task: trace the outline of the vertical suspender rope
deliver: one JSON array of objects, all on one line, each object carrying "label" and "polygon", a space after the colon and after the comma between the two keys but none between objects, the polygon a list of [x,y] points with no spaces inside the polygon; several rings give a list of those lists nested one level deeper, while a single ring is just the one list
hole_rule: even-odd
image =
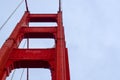
[{"label": "vertical suspender rope", "polygon": [[29,80],[29,68],[27,68],[27,80]]},{"label": "vertical suspender rope", "polygon": [[[27,68],[27,80],[29,80],[29,68]],[[29,38],[27,38],[27,49],[29,49]],[[28,24],[29,25],[29,24]],[[29,26],[28,27],[29,27]],[[29,36],[29,35],[28,35]]]},{"label": "vertical suspender rope", "polygon": [[[29,11],[28,7],[27,0],[25,0],[26,9],[27,13]],[[29,80],[29,68],[27,68],[27,80]],[[29,38],[27,38],[27,49],[29,49]]]},{"label": "vertical suspender rope", "polygon": [[[28,7],[27,0],[25,0],[26,9],[27,13],[29,11]],[[25,79],[29,80],[29,68],[27,68],[27,78]],[[29,38],[27,38],[27,49],[29,49]]]},{"label": "vertical suspender rope", "polygon": [[[27,68],[27,80],[29,80],[29,68]],[[29,49],[29,39],[27,37],[27,49]]]}]

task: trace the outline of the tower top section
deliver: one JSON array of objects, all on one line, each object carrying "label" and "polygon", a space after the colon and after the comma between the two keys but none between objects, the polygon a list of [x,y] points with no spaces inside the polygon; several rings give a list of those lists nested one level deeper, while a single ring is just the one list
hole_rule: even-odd
[{"label": "tower top section", "polygon": [[[61,12],[62,10],[62,4],[61,0],[58,0],[58,11]],[[29,9],[28,0],[25,0],[26,11],[29,12]]]}]

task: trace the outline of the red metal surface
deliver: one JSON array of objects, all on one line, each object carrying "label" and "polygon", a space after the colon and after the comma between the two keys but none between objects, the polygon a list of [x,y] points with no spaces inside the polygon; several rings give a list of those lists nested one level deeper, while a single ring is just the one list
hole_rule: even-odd
[{"label": "red metal surface", "polygon": [[[10,36],[3,45],[1,49],[0,50],[0,80],[5,80],[8,75],[10,74],[11,70],[18,68],[47,68],[51,70],[51,72],[52,80],[70,80],[69,67],[68,58],[68,54],[65,41],[64,30],[62,22],[62,12],[60,11],[56,14],[30,14],[27,10],[23,16],[20,22],[18,23]],[[20,43],[24,38],[51,38],[55,39],[55,48],[45,49],[39,49],[41,48],[33,49],[19,49],[18,47]],[[38,27],[28,27],[29,22],[56,22],[57,24],[57,26],[53,27],[40,26]]]},{"label": "red metal surface", "polygon": [[[8,58],[11,60],[19,60],[17,61],[22,60],[45,60],[49,61],[50,60],[54,60],[55,56],[55,48],[51,49],[14,49],[11,53],[10,57]],[[29,67],[29,66],[28,65],[28,67]]]},{"label": "red metal surface", "polygon": [[29,15],[30,19],[30,22],[57,22],[57,14],[31,14]]}]

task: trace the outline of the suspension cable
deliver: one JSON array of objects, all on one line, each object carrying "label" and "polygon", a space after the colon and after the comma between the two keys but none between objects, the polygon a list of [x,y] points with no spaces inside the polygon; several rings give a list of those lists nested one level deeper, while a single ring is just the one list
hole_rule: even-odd
[{"label": "suspension cable", "polygon": [[[24,68],[21,74],[20,80],[22,80],[23,74],[25,69]],[[23,43],[23,49],[25,46],[27,41],[25,41],[24,45]]]},{"label": "suspension cable", "polygon": [[22,77],[25,69],[24,68],[21,74],[20,80],[22,80]]},{"label": "suspension cable", "polygon": [[27,13],[29,11],[28,7],[27,0],[25,0],[26,9]]},{"label": "suspension cable", "polygon": [[22,0],[15,9],[10,15],[7,19],[2,25],[0,28],[0,32],[2,29],[10,19],[14,14],[21,5],[22,4],[24,0]]},{"label": "suspension cable", "polygon": [[14,69],[12,76],[10,80],[13,80],[13,78],[15,74],[16,69],[15,71]]},{"label": "suspension cable", "polygon": [[26,44],[27,42],[27,41],[25,41],[23,47],[24,49]]}]

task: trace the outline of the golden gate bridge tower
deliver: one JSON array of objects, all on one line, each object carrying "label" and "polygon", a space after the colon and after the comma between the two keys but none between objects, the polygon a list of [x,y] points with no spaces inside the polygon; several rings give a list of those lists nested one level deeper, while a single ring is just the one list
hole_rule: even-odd
[{"label": "golden gate bridge tower", "polygon": [[[70,80],[69,66],[68,57],[68,52],[66,46],[64,31],[63,23],[62,18],[61,1],[59,0],[59,9],[57,13],[53,14],[47,13],[49,14],[43,14],[35,13],[33,14],[28,10],[27,1],[25,0],[26,6],[26,10],[24,14],[19,22],[15,27],[11,34],[6,41],[5,41],[0,50],[0,80],[6,80],[6,77],[10,74],[12,70],[20,68],[41,68],[50,69],[51,75],[51,79],[54,80]],[[51,38],[55,40],[55,47],[53,48],[49,48],[43,49],[39,48],[33,49],[29,48],[29,38],[47,38],[45,39]],[[41,26],[37,27],[35,26],[29,27],[29,23],[32,22],[53,22],[57,23],[57,26]],[[27,43],[28,48],[26,49],[22,49],[18,48],[20,44],[23,39],[27,39]]]}]

